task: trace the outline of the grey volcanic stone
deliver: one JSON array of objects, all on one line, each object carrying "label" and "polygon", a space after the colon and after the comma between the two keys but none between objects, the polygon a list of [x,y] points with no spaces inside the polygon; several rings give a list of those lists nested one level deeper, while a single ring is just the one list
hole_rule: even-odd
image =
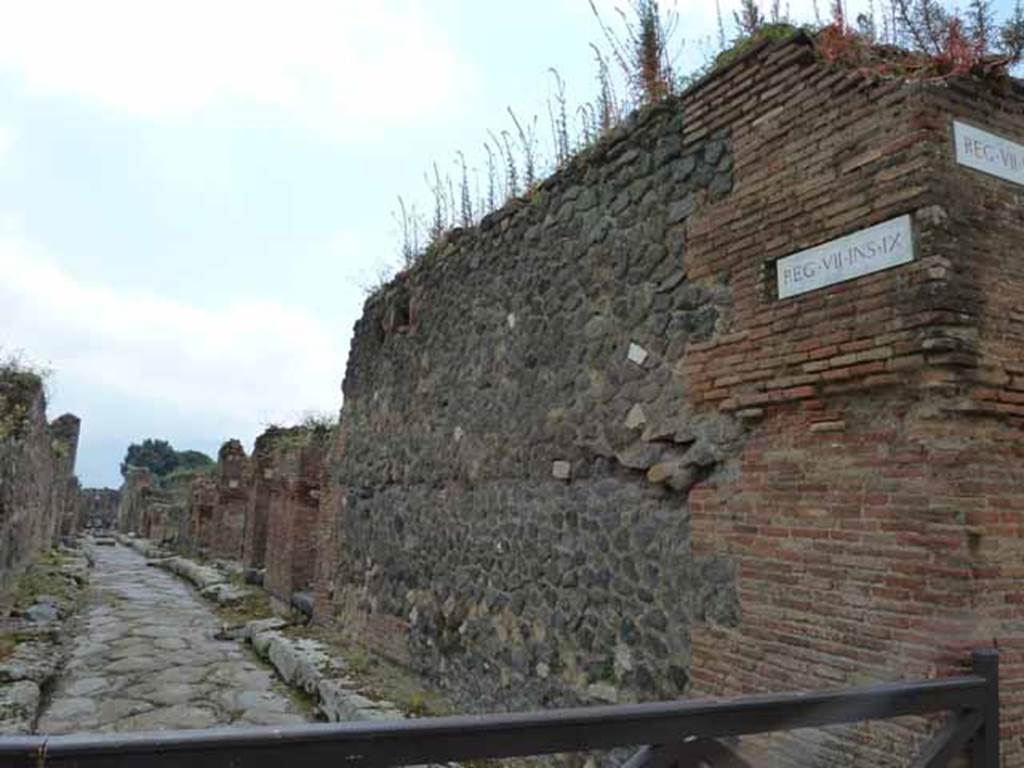
[{"label": "grey volcanic stone", "polygon": [[[734,418],[693,406],[679,370],[693,343],[713,339],[733,314],[732,287],[716,274],[693,275],[686,262],[694,215],[713,214],[717,196],[732,194],[731,137],[725,133],[688,141],[677,104],[645,111],[627,131],[614,131],[526,200],[489,217],[480,228],[439,244],[419,263],[369,299],[355,332],[344,384],[344,450],[330,466],[339,509],[332,604],[349,617],[446,690],[463,709],[486,710],[576,704],[602,694],[604,700],[677,697],[688,679],[690,623],[703,611],[729,618],[735,584],[731,570],[710,573],[715,589],[704,590],[689,541],[688,490],[700,479],[712,477],[742,445],[743,434],[722,426]],[[630,669],[614,664],[621,622],[631,620]],[[414,333],[391,332],[387,320],[401,310],[415,314]],[[260,635],[254,642],[266,654],[271,640]]]}]

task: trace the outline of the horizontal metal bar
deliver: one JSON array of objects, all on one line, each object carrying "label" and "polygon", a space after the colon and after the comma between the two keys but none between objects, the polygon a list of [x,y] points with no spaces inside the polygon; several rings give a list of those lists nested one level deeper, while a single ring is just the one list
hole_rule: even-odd
[{"label": "horizontal metal bar", "polygon": [[572,752],[779,731],[963,709],[978,709],[984,702],[986,679],[974,675],[910,683],[883,684],[830,692],[756,696],[725,700],[707,699],[504,714],[365,723],[314,724],[281,728],[233,728],[141,734],[0,738],[0,766],[103,768],[125,766],[208,768],[335,764],[341,761],[350,766],[390,766]]}]

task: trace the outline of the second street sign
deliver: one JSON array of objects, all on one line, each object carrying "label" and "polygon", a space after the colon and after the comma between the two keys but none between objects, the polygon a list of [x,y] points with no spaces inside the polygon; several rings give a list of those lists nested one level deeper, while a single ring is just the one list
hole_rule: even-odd
[{"label": "second street sign", "polygon": [[957,162],[962,165],[1024,186],[1024,145],[1012,141],[958,121],[954,121],[954,131]]}]

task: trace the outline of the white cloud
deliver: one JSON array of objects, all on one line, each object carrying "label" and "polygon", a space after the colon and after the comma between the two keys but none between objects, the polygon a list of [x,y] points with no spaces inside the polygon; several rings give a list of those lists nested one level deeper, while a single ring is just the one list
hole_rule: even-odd
[{"label": "white cloud", "polygon": [[358,0],[237,0],[158,2],[142,0],[0,0],[0,69],[19,73],[33,89],[70,94],[143,116],[182,116],[221,100],[238,100],[299,111],[312,120],[380,122],[442,109],[458,95],[462,73],[444,33],[425,13],[425,4],[415,0],[381,3]]},{"label": "white cloud", "polygon": [[[53,365],[63,407],[78,409],[75,392],[102,393],[109,412],[80,414],[89,427],[128,441],[148,436],[137,431],[148,426],[130,423],[128,404],[152,424],[166,424],[182,417],[190,423],[173,425],[183,432],[219,439],[235,436],[250,440],[267,422],[288,422],[307,409],[336,413],[340,405],[339,383],[343,368],[344,343],[304,310],[264,301],[238,301],[211,310],[173,301],[151,294],[125,294],[104,286],[83,281],[68,273],[50,256],[12,228],[9,220],[0,236],[0,347],[25,350],[32,358]],[[219,433],[223,429],[238,429],[234,434]]]}]

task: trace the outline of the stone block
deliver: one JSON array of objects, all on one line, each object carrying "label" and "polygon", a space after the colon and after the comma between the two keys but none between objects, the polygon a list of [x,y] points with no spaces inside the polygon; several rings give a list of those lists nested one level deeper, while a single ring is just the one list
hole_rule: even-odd
[{"label": "stone block", "polygon": [[633,430],[639,429],[647,423],[647,417],[641,404],[634,404],[628,413],[625,422],[625,428]]}]

